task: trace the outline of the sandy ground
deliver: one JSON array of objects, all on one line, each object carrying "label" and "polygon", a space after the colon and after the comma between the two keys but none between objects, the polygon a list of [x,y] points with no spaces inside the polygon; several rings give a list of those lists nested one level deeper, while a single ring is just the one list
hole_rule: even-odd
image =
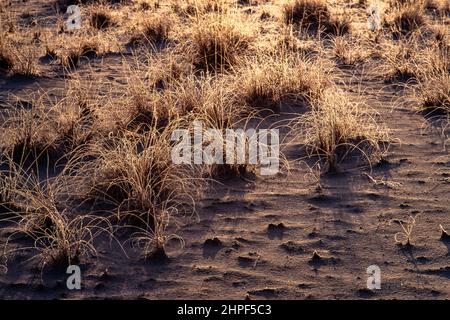
[{"label": "sandy ground", "polygon": [[[20,255],[8,261],[8,272],[0,274],[0,296],[4,298],[49,299],[53,298],[200,299],[362,299],[450,299],[450,243],[441,241],[439,225],[450,227],[450,157],[443,144],[443,139],[437,130],[424,130],[425,119],[405,103],[398,103],[406,93],[396,86],[385,84],[381,77],[374,75],[377,65],[373,63],[342,71],[338,77],[345,91],[357,94],[362,88],[370,106],[380,112],[382,119],[398,142],[391,145],[385,162],[371,168],[356,169],[323,176],[320,187],[308,178],[306,169],[297,167],[289,173],[267,178],[228,180],[212,186],[198,204],[198,219],[180,219],[176,232],[185,240],[185,247],[181,251],[169,250],[170,260],[156,263],[125,256],[116,244],[100,243],[99,256],[82,266],[82,291],[70,291],[65,288],[65,271],[50,271]],[[32,80],[0,78],[0,100],[6,101],[11,93],[19,95],[41,88],[63,88],[63,81],[50,66],[43,64],[49,71],[48,76]],[[412,235],[413,247],[402,247],[395,243],[395,234],[401,231],[400,222],[406,222],[411,215],[416,216],[416,225]],[[366,290],[366,267],[377,264],[381,270],[381,290]],[[113,55],[92,63],[94,69],[106,65],[102,77],[114,72],[114,62],[121,59]],[[294,144],[287,155],[291,158],[299,157]],[[363,173],[369,173],[376,181],[385,183],[375,183]],[[2,230],[0,237],[4,240],[8,233]],[[282,113],[279,118],[289,117]]]}]

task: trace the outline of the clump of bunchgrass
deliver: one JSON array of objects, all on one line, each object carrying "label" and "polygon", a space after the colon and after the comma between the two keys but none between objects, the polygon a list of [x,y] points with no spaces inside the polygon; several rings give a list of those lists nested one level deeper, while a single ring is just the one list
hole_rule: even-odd
[{"label": "clump of bunchgrass", "polygon": [[55,164],[73,150],[85,144],[93,138],[94,134],[101,134],[95,125],[97,120],[96,105],[92,96],[94,88],[83,86],[76,80],[71,80],[62,99],[54,101],[45,93],[35,97],[31,97],[30,101],[20,101],[6,109],[6,119],[2,124],[2,131],[9,137],[8,142],[3,146],[4,154],[9,156],[14,161],[21,164]]},{"label": "clump of bunchgrass", "polygon": [[91,26],[95,28],[100,30],[105,29],[107,29],[115,25],[115,22],[112,16],[108,10],[104,7],[99,6],[99,7],[92,11],[90,18],[90,20]]},{"label": "clump of bunchgrass", "polygon": [[[37,60],[32,48],[27,47],[25,48],[17,49],[18,44],[12,43],[6,39],[2,39],[0,42],[0,74],[13,77],[36,77],[40,75],[39,68],[37,62]],[[0,35],[4,36],[3,34]]]},{"label": "clump of bunchgrass", "polygon": [[399,83],[416,82],[419,76],[418,59],[418,54],[420,54],[420,50],[414,41],[415,40],[405,39],[397,43],[391,48],[387,48],[383,56],[387,63],[382,68],[386,83]]},{"label": "clump of bunchgrass", "polygon": [[188,47],[186,49],[193,64],[197,69],[209,71],[225,71],[237,63],[240,55],[246,52],[249,48],[251,40],[251,35],[241,26],[237,27],[238,22],[230,17],[225,17],[211,14],[198,19],[193,25],[192,29],[188,35],[187,44]]},{"label": "clump of bunchgrass", "polygon": [[366,106],[363,103],[350,101],[348,97],[342,92],[337,89],[332,88],[325,91],[321,98],[316,101],[309,112],[299,117],[295,122],[295,128],[294,132],[298,132],[298,136],[303,138],[303,142],[305,146],[308,157],[317,156],[319,160],[325,162],[321,167],[328,171],[334,171],[338,169],[338,165],[347,159],[355,158],[359,161],[370,164],[381,159],[386,149],[386,144],[388,141],[388,137],[386,129],[380,125],[376,115],[368,111]]},{"label": "clump of bunchgrass", "polygon": [[[110,230],[107,220],[95,216],[75,214],[71,212],[69,208],[64,205],[64,200],[60,197],[65,194],[65,184],[60,182],[63,176],[59,175],[54,178],[43,179],[33,172],[10,161],[8,167],[8,177],[18,176],[20,183],[11,187],[8,191],[14,195],[16,209],[4,220],[11,223],[11,234],[8,238],[5,245],[5,255],[8,256],[19,251],[37,251],[33,258],[39,258],[44,266],[48,264],[54,267],[66,267],[71,264],[80,263],[82,258],[96,253],[93,241],[101,232]],[[32,246],[9,249],[9,245],[16,237],[24,235],[32,241]]]},{"label": "clump of bunchgrass", "polygon": [[169,14],[157,14],[144,19],[142,23],[141,30],[137,34],[133,35],[129,42],[130,45],[136,45],[148,43],[155,45],[160,45],[165,43],[170,40],[170,33],[173,27],[174,22]]},{"label": "clump of bunchgrass", "polygon": [[134,215],[144,218],[147,223],[151,223],[153,213],[157,212],[161,205],[169,206],[194,205],[192,190],[199,190],[202,180],[198,175],[197,169],[190,165],[179,165],[172,162],[171,153],[172,149],[171,134],[174,127],[161,130],[153,127],[142,133],[127,131],[115,137],[110,137],[102,143],[97,143],[87,150],[83,158],[96,158],[93,162],[89,161],[80,165],[79,176],[85,178],[88,186],[87,195],[95,200],[111,202],[117,206],[119,219]]},{"label": "clump of bunchgrass", "polygon": [[413,5],[405,5],[394,9],[386,18],[384,23],[390,30],[395,38],[399,38],[403,36],[409,36],[427,25],[427,21],[423,11],[423,7],[419,4],[415,4]]},{"label": "clump of bunchgrass", "polygon": [[336,37],[332,40],[333,48],[333,53],[338,62],[346,66],[354,66],[363,61],[364,59],[363,49],[355,43],[358,43],[353,39],[349,37],[343,36],[345,37]]},{"label": "clump of bunchgrass", "polygon": [[27,109],[21,107],[17,108],[13,106],[6,110],[7,114],[7,120],[3,122],[2,128],[5,132],[11,132],[10,143],[4,147],[5,153],[9,155],[12,159],[18,163],[29,163],[37,161],[55,161],[57,157],[57,151],[49,140],[46,129],[48,114],[41,100],[37,99],[30,102],[31,108]]},{"label": "clump of bunchgrass", "polygon": [[274,54],[260,57],[253,59],[248,59],[246,65],[240,73],[236,81],[236,89],[238,100],[241,104],[246,105],[254,109],[265,110],[270,110],[274,112],[279,112],[282,104],[299,105],[309,105],[311,101],[318,98],[329,81],[328,76],[320,64],[309,59],[300,54],[292,54],[283,56]]},{"label": "clump of bunchgrass", "polygon": [[294,25],[300,29],[316,32],[324,32],[331,35],[343,35],[349,33],[351,29],[351,22],[348,14],[339,15],[332,13],[325,1],[321,0],[293,0],[284,5],[283,11],[283,17],[286,24]]},{"label": "clump of bunchgrass", "polygon": [[129,110],[129,114],[125,121],[125,125],[128,129],[149,130],[156,128],[159,130],[167,126],[171,120],[176,115],[171,105],[166,103],[164,99],[164,95],[151,89],[151,87],[146,86],[144,82],[135,79],[128,87],[128,95],[125,101],[125,107]]},{"label": "clump of bunchgrass", "polygon": [[89,148],[82,150],[75,158],[82,159],[95,159],[94,161],[84,160],[74,163],[73,171],[77,181],[86,187],[81,193],[83,198],[91,199],[96,203],[109,203],[117,208],[115,217],[117,221],[129,226],[140,228],[158,236],[154,240],[160,249],[161,240],[163,236],[159,232],[166,228],[165,223],[167,219],[164,213],[195,214],[195,203],[204,183],[202,168],[190,162],[181,164],[173,162],[172,155],[172,150],[174,143],[171,139],[173,130],[178,128],[174,120],[169,127],[159,130],[155,127],[149,128],[143,133],[132,131],[123,131],[116,135],[94,144]]},{"label": "clump of bunchgrass", "polygon": [[229,11],[229,2],[226,0],[189,0],[181,3],[176,3],[172,4],[173,10],[178,14],[184,17],[199,17],[203,16],[208,13],[225,14]]},{"label": "clump of bunchgrass", "polygon": [[419,85],[419,92],[418,96],[420,103],[420,107],[424,113],[428,116],[432,116],[439,115],[446,116],[450,115],[450,75],[445,72],[437,75],[433,75],[424,79]]},{"label": "clump of bunchgrass", "polygon": [[420,109],[428,116],[448,116],[450,112],[450,63],[448,59],[450,48],[439,46],[439,43],[428,47],[420,52],[419,71],[420,75],[415,95],[420,104]]},{"label": "clump of bunchgrass", "polygon": [[329,9],[325,1],[319,0],[296,0],[288,2],[283,9],[285,23],[298,25],[303,28],[311,27],[315,29],[319,29],[321,25],[325,22],[329,20],[331,15]]}]

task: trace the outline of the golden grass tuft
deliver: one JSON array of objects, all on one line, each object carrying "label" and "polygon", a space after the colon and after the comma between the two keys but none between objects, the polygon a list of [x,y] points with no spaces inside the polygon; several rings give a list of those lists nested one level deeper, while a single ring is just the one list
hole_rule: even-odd
[{"label": "golden grass tuft", "polygon": [[225,0],[189,0],[187,1],[183,1],[181,5],[179,2],[172,4],[172,8],[173,8],[175,12],[182,16],[193,17],[199,17],[209,13],[225,14],[229,12],[230,5],[229,1]]},{"label": "golden grass tuft", "polygon": [[304,28],[312,27],[318,29],[324,22],[329,20],[331,15],[329,11],[328,7],[325,1],[319,0],[296,0],[290,2],[285,5],[284,10],[284,17],[285,23],[290,24],[296,24]]},{"label": "golden grass tuft", "polygon": [[19,49],[19,45],[18,40],[13,37],[10,37],[3,33],[0,27],[0,35],[3,39],[0,39],[0,75],[3,75],[13,77],[36,77],[40,75],[40,71],[36,59],[36,53],[30,46],[26,45]]},{"label": "golden grass tuft", "polygon": [[117,209],[114,220],[135,232],[128,238],[141,249],[144,257],[160,258],[165,257],[164,246],[165,242],[173,236],[165,232],[171,221],[178,215],[195,213],[195,207],[197,196],[201,193],[204,182],[202,168],[191,165],[180,165],[172,163],[171,154],[173,144],[170,140],[172,129],[177,128],[177,124],[173,123],[173,127],[162,130],[151,128],[143,133],[124,131],[80,151],[70,170],[75,177],[72,183],[88,187],[81,190],[81,199],[91,199],[96,203],[109,203],[114,205]]},{"label": "golden grass tuft", "polygon": [[438,46],[443,49],[450,47],[449,42],[449,31],[447,27],[443,25],[437,25],[439,26],[435,26],[432,30],[434,38],[435,41]]},{"label": "golden grass tuft", "polygon": [[88,161],[79,165],[78,173],[89,187],[86,194],[94,200],[112,202],[117,206],[117,216],[120,220],[130,218],[139,220],[152,227],[154,215],[159,213],[164,208],[181,209],[185,206],[192,208],[195,204],[195,194],[192,190],[199,190],[202,180],[195,167],[173,164],[171,157],[172,144],[169,138],[172,132],[169,128],[159,131],[153,128],[143,133],[126,131],[116,137],[112,137],[101,143],[95,144],[83,151],[83,158],[94,158],[96,161]]},{"label": "golden grass tuft", "polygon": [[311,101],[317,99],[329,82],[328,76],[322,67],[318,64],[300,54],[293,53],[287,56],[269,55],[247,60],[236,82],[236,89],[238,101],[242,104],[257,110],[270,110],[274,112],[280,112],[281,104],[300,105],[310,105]]},{"label": "golden grass tuft", "polygon": [[158,13],[151,16],[145,19],[142,23],[141,30],[136,34],[132,36],[128,43],[131,45],[136,45],[148,43],[158,45],[166,43],[170,40],[170,33],[173,27],[174,23],[173,19],[167,14],[162,14]]},{"label": "golden grass tuft", "polygon": [[230,17],[218,16],[214,14],[209,14],[194,22],[191,32],[187,41],[187,51],[193,64],[197,69],[215,72],[219,72],[227,70],[238,62],[239,56],[244,53],[249,49],[250,43],[252,38],[249,32],[236,25],[236,21]]},{"label": "golden grass tuft", "polygon": [[350,101],[347,95],[334,87],[325,91],[321,98],[316,101],[312,107],[311,111],[299,117],[294,125],[295,131],[299,130],[297,135],[304,138],[304,144],[308,153],[308,157],[315,156],[322,162],[321,168],[325,168],[326,171],[338,171],[339,165],[344,159],[355,158],[359,161],[370,164],[374,161],[380,160],[383,156],[388,139],[387,131],[383,126],[378,124],[377,116],[373,112],[369,112],[365,106],[360,102],[354,102]]},{"label": "golden grass tuft", "polygon": [[418,96],[421,106],[422,111],[428,116],[446,116],[450,115],[450,76],[448,72],[444,72],[437,75],[433,75],[427,78],[420,82],[419,92]]},{"label": "golden grass tuft", "polygon": [[69,45],[63,52],[60,56],[60,61],[62,66],[70,70],[79,67],[79,66],[83,60],[91,59],[101,57],[105,53],[101,41],[98,37],[83,37],[77,40],[79,41]]},{"label": "golden grass tuft", "polygon": [[300,28],[316,32],[320,32],[324,31],[326,34],[335,35],[343,35],[349,33],[351,29],[351,22],[348,15],[340,15],[332,14],[327,4],[324,0],[292,0],[286,4],[283,9],[283,16],[285,24],[291,24]]},{"label": "golden grass tuft", "polygon": [[174,116],[170,107],[165,103],[163,95],[148,88],[144,83],[135,81],[128,86],[129,89],[127,98],[125,104],[129,110],[129,114],[125,121],[126,121],[125,127],[132,130],[145,131],[150,130],[153,128],[160,130],[167,126]]},{"label": "golden grass tuft", "polygon": [[96,127],[96,108],[88,97],[89,93],[77,81],[70,82],[66,92],[66,97],[57,102],[52,102],[46,94],[33,98],[28,103],[30,108],[17,105],[12,105],[6,110],[7,114],[1,128],[5,132],[10,132],[10,143],[3,147],[4,154],[9,156],[15,162],[21,164],[54,164],[79,147],[87,143],[93,138]]},{"label": "golden grass tuft", "polygon": [[91,26],[95,28],[100,30],[105,29],[107,29],[115,25],[115,22],[112,16],[106,8],[104,7],[99,6],[91,12],[90,21]]},{"label": "golden grass tuft", "polygon": [[7,111],[7,119],[2,125],[3,132],[11,132],[11,140],[8,146],[4,147],[4,155],[9,155],[11,159],[19,163],[28,163],[36,161],[48,161],[57,157],[57,151],[46,138],[45,131],[47,116],[47,112],[45,111],[41,101],[31,101],[31,109],[19,108],[12,106]]},{"label": "golden grass tuft", "polygon": [[408,38],[399,41],[392,46],[387,48],[383,53],[385,63],[382,67],[382,72],[384,75],[386,83],[401,83],[416,82],[419,77],[419,62],[418,60],[420,52],[420,48],[416,44],[415,39]]},{"label": "golden grass tuft", "polygon": [[[71,264],[82,263],[81,258],[97,254],[93,243],[96,237],[103,232],[111,233],[109,223],[105,219],[89,215],[74,215],[60,200],[60,196],[64,194],[65,185],[61,183],[61,176],[43,179],[33,173],[29,173],[27,169],[8,161],[8,171],[1,173],[16,183],[9,185],[8,192],[13,195],[13,204],[15,209],[10,216],[1,220],[11,223],[11,233],[4,246],[4,254],[8,256],[18,251],[30,250],[38,252],[32,258],[39,258],[44,266],[48,264],[54,267],[66,267]],[[9,245],[16,237],[24,235],[33,242],[31,246],[9,249]]]},{"label": "golden grass tuft", "polygon": [[394,9],[391,13],[385,20],[384,24],[389,28],[395,38],[399,38],[403,36],[409,36],[418,31],[427,25],[427,21],[423,11],[423,7],[419,4],[408,4]]},{"label": "golden grass tuft", "polygon": [[364,61],[365,56],[363,48],[359,45],[357,43],[353,38],[346,36],[341,37],[336,37],[332,39],[333,50],[333,54],[337,61],[342,64],[346,66],[354,66]]}]

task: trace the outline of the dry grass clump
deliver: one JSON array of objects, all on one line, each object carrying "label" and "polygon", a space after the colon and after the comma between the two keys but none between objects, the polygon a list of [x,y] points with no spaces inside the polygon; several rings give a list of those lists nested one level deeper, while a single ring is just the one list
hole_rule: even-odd
[{"label": "dry grass clump", "polygon": [[360,47],[354,39],[350,37],[345,36],[343,37],[336,37],[332,39],[333,49],[333,54],[338,61],[342,64],[348,66],[353,66],[363,61],[365,57],[363,52],[363,48]]},{"label": "dry grass clump", "polygon": [[239,77],[236,81],[236,91],[238,94],[238,101],[243,104],[255,109],[270,110],[276,112],[280,111],[281,104],[302,105],[308,105],[314,100],[318,98],[329,82],[327,75],[321,65],[310,60],[299,54],[291,54],[287,56],[281,56],[275,55],[267,55],[252,59],[246,60],[246,67],[239,73]]},{"label": "dry grass clump", "polygon": [[77,68],[80,64],[83,58],[87,58],[88,59],[97,57],[101,56],[99,44],[95,41],[91,41],[87,40],[79,43],[75,46],[68,48],[65,54],[61,59],[61,65],[69,69],[73,69]]},{"label": "dry grass clump", "polygon": [[132,36],[129,42],[130,45],[136,45],[148,43],[160,45],[170,40],[170,33],[173,27],[174,23],[173,19],[167,14],[158,13],[147,18],[143,21],[141,30],[136,35]]},{"label": "dry grass clump", "polygon": [[40,101],[31,101],[31,109],[19,108],[13,107],[7,111],[7,120],[3,122],[2,130],[12,133],[10,144],[4,150],[4,154],[9,154],[13,160],[19,163],[31,162],[44,160],[45,161],[57,158],[57,151],[45,136],[45,129],[47,117],[47,113]]},{"label": "dry grass clump", "polygon": [[164,63],[166,59],[160,60],[150,59],[159,65],[149,65],[147,72],[139,68],[135,70],[129,78],[129,83],[124,99],[120,102],[126,112],[117,116],[120,118],[125,119],[119,127],[143,131],[153,128],[161,131],[172,122],[183,117],[187,120],[194,120],[203,116],[211,104],[224,102],[231,103],[233,96],[228,90],[221,89],[213,77],[200,77],[193,74],[183,65],[178,65],[176,61],[173,69],[168,72],[164,70]]},{"label": "dry grass clump", "polygon": [[93,39],[86,39],[80,43],[80,50],[79,52],[80,56],[81,57],[93,58],[99,56],[101,51],[100,45],[97,39],[95,38],[91,38]]},{"label": "dry grass clump", "polygon": [[419,91],[418,97],[421,104],[421,108],[427,116],[433,116],[442,115],[446,116],[450,115],[450,76],[448,72],[444,72],[437,75],[433,75],[427,78],[420,82]]},{"label": "dry grass clump", "polygon": [[65,97],[56,103],[51,102],[46,94],[30,100],[28,108],[18,105],[8,108],[6,119],[2,125],[2,131],[11,133],[10,143],[4,147],[4,151],[14,162],[25,164],[53,164],[75,149],[87,143],[93,138],[96,118],[95,107],[92,102],[88,100],[89,91],[85,91],[80,87],[70,84]]},{"label": "dry grass clump", "polygon": [[450,47],[444,47],[437,43],[432,42],[427,44],[425,48],[416,52],[415,62],[418,84],[415,91],[416,97],[420,103],[420,109],[428,116],[440,116],[449,114],[450,104],[450,62],[449,58]]},{"label": "dry grass clump", "polygon": [[428,78],[450,72],[448,55],[450,48],[435,39],[429,39],[423,44],[418,37],[408,37],[395,42],[393,46],[385,48],[383,55],[385,63],[380,69],[385,78],[385,82],[402,82],[411,84],[424,81]]},{"label": "dry grass clump", "polygon": [[[204,132],[204,142],[206,146],[209,142],[214,142],[213,138],[224,135],[227,129],[231,129],[240,128],[245,125],[247,119],[252,112],[247,107],[237,103],[234,84],[229,82],[236,79],[227,77],[219,77],[208,75],[201,77],[197,77],[192,75],[178,81],[174,82],[164,91],[164,99],[167,103],[177,115],[184,127],[193,132],[194,128],[193,123],[198,122],[202,123],[201,131]],[[223,163],[206,164],[203,168],[208,176],[215,178],[227,178],[244,176],[253,170],[253,166],[249,164],[248,159],[242,163],[226,163],[227,151],[223,151]],[[213,130],[216,134],[211,136],[207,130]]]},{"label": "dry grass clump", "polygon": [[167,233],[172,223],[173,216],[178,213],[175,207],[170,208],[163,208],[154,214],[152,227],[146,226],[142,227],[136,226],[132,226],[134,231],[127,242],[131,242],[132,246],[140,251],[140,256],[144,259],[150,259],[162,262],[166,261],[169,258],[166,252],[165,247],[168,241],[173,240],[179,241],[181,249],[184,247],[184,241],[179,235]]},{"label": "dry grass clump", "polygon": [[169,103],[172,103],[176,111],[190,121],[199,120],[204,122],[206,127],[222,130],[232,127],[245,112],[245,108],[239,105],[234,104],[235,98],[235,93],[232,86],[227,78],[219,78],[208,75],[204,77],[197,77],[192,75],[176,83],[168,88],[167,93],[165,97]]},{"label": "dry grass clump", "polygon": [[385,78],[385,82],[389,83],[400,82],[406,83],[409,82],[416,82],[419,77],[419,60],[421,49],[417,46],[417,42],[413,38],[402,40],[385,50],[383,54],[386,64],[381,68]]},{"label": "dry grass clump", "polygon": [[135,231],[130,237],[130,241],[143,251],[144,257],[161,258],[166,258],[164,247],[166,241],[173,236],[165,234],[171,220],[176,216],[183,213],[192,214],[195,210],[195,201],[202,188],[204,181],[201,168],[190,164],[175,164],[172,160],[172,148],[171,135],[174,129],[178,127],[173,123],[173,127],[162,130],[152,128],[142,133],[127,131],[104,140],[81,152],[76,159],[92,159],[79,161],[72,166],[75,177],[75,184],[88,187],[80,193],[83,199],[87,197],[97,202],[114,204],[117,208],[116,219]]},{"label": "dry grass clump", "polygon": [[41,57],[41,59],[50,61],[54,60],[58,58],[58,54],[55,48],[51,46],[48,44],[46,44],[45,49],[45,55]]},{"label": "dry grass clump", "polygon": [[172,21],[166,17],[159,16],[153,20],[146,21],[144,27],[143,32],[147,40],[152,42],[159,43],[169,40],[169,34],[171,30],[172,26]]},{"label": "dry grass clump", "polygon": [[[17,251],[28,250],[38,251],[35,257],[40,258],[44,265],[49,264],[55,267],[65,267],[71,264],[80,263],[80,258],[97,253],[92,242],[102,232],[108,230],[108,222],[103,219],[86,215],[78,215],[74,217],[61,201],[60,195],[64,193],[64,184],[59,183],[61,176],[51,179],[42,179],[35,174],[29,172],[22,167],[10,162],[8,172],[2,172],[16,183],[7,190],[14,195],[14,207],[23,209],[12,212],[13,215],[2,220],[13,224],[12,231],[5,245],[5,252],[7,256]],[[8,246],[15,236],[25,235],[34,242],[30,247],[21,247],[9,250]]]},{"label": "dry grass clump", "polygon": [[226,0],[189,0],[187,1],[183,1],[182,4],[178,2],[172,4],[173,10],[178,14],[182,16],[193,17],[199,17],[204,15],[210,13],[226,14],[229,10],[230,6],[230,2]]},{"label": "dry grass clump", "polygon": [[[215,179],[226,179],[238,177],[244,177],[253,172],[255,165],[250,163],[250,159],[245,155],[245,159],[241,159],[239,154],[236,154],[237,150],[227,150],[225,147],[226,141],[223,139],[228,129],[241,129],[245,131],[247,122],[250,117],[251,113],[247,111],[245,107],[243,108],[234,104],[231,98],[229,88],[222,85],[217,85],[211,95],[203,101],[203,107],[191,116],[197,120],[201,120],[203,125],[204,134],[203,135],[203,142],[207,147],[216,142],[219,135],[223,140],[224,146],[222,156],[220,163],[205,164],[204,168],[209,176]],[[245,144],[248,149],[249,138],[245,136]],[[249,118],[243,116],[246,111]],[[230,158],[236,161],[225,161]]]},{"label": "dry grass clump", "polygon": [[73,80],[68,87],[64,98],[50,108],[49,113],[50,120],[46,123],[53,134],[52,144],[56,146],[55,148],[59,149],[61,154],[66,156],[76,149],[85,145],[101,133],[97,125],[97,106],[92,96],[93,88],[89,86],[84,86],[76,80]]},{"label": "dry grass clump", "polygon": [[399,38],[402,36],[409,36],[427,25],[427,21],[423,11],[423,7],[419,4],[414,4],[412,5],[408,4],[394,9],[391,13],[386,19],[384,23],[389,29],[392,33],[395,38]]},{"label": "dry grass clump", "polygon": [[320,32],[324,31],[326,34],[337,35],[343,35],[350,32],[351,26],[351,22],[348,15],[336,15],[332,14],[326,2],[322,0],[292,0],[285,5],[283,9],[283,14],[285,23],[294,25],[300,28],[316,32]]},{"label": "dry grass clump", "polygon": [[83,153],[83,158],[94,158],[96,161],[88,161],[79,165],[78,176],[83,178],[88,187],[87,195],[95,200],[113,202],[118,209],[117,217],[122,220],[128,218],[136,219],[148,226],[153,227],[153,219],[164,209],[170,208],[170,210],[181,209],[185,206],[194,207],[195,190],[199,191],[202,181],[197,169],[190,165],[178,165],[172,162],[171,156],[172,146],[170,139],[172,129],[168,128],[162,131],[154,129],[141,133],[127,131],[116,137],[111,137],[103,142],[94,145]]},{"label": "dry grass clump", "polygon": [[172,53],[167,48],[164,52],[153,54],[148,57],[148,61],[144,70],[137,73],[142,74],[143,72],[147,81],[147,86],[155,90],[160,91],[168,88],[172,84],[180,81],[183,79],[189,78],[193,71],[193,66],[182,56]]},{"label": "dry grass clump", "polygon": [[95,28],[100,30],[105,29],[107,29],[115,25],[115,22],[112,16],[109,12],[105,7],[100,7],[100,6],[96,8],[91,12],[90,21],[91,26]]},{"label": "dry grass clump", "polygon": [[347,13],[342,13],[344,14],[336,15],[332,16],[330,20],[325,24],[325,33],[333,35],[340,36],[345,35],[350,33],[352,29],[352,23],[350,17]]},{"label": "dry grass clump", "polygon": [[323,52],[323,43],[315,41],[310,38],[308,42],[304,39],[300,39],[292,29],[288,26],[284,26],[280,33],[280,36],[273,42],[274,46],[272,50],[278,52],[282,55],[285,54],[289,55],[291,53],[300,54],[306,57],[312,58],[316,57]]},{"label": "dry grass clump", "polygon": [[450,52],[450,47],[443,47],[436,43],[432,43],[427,45],[420,53],[420,69],[421,73],[424,78],[431,75],[439,75],[445,73],[450,74],[450,58],[449,60]]},{"label": "dry grass clump", "polygon": [[74,69],[79,66],[83,58],[90,59],[99,57],[104,54],[105,49],[102,46],[102,44],[98,37],[93,37],[89,38],[82,38],[77,41],[69,46],[61,56],[61,65],[69,69]]},{"label": "dry grass clump", "polygon": [[304,48],[303,43],[299,38],[295,36],[290,28],[286,27],[285,26],[280,33],[280,35],[275,44],[276,48],[277,49],[278,49],[282,52],[301,52],[303,48]]},{"label": "dry grass clump", "polygon": [[[152,5],[148,2],[145,0],[140,2],[139,3],[139,9],[143,11],[148,11],[152,9]],[[156,2],[153,4],[155,8],[157,8],[159,7],[158,2]]]},{"label": "dry grass clump", "polygon": [[238,26],[236,21],[230,17],[218,16],[214,14],[210,14],[196,20],[188,36],[186,49],[193,65],[200,70],[213,71],[224,71],[228,69],[232,66],[237,63],[239,55],[245,53],[249,48],[252,37],[248,31],[242,26]]},{"label": "dry grass clump", "polygon": [[[129,130],[145,131],[151,128],[162,129],[179,116],[183,115],[192,110],[189,105],[193,105],[201,103],[202,97],[198,93],[197,88],[191,80],[195,78],[190,76],[192,67],[189,63],[179,60],[178,56],[168,53],[158,53],[155,55],[150,55],[147,62],[143,65],[129,66],[128,84],[126,88],[126,92],[120,102],[125,113],[118,115],[118,120],[121,122],[120,127]],[[185,102],[191,98],[193,101]]]},{"label": "dry grass clump", "polygon": [[21,51],[17,50],[15,52],[15,57],[16,61],[14,64],[15,66],[12,71],[13,76],[36,77],[40,75],[40,73],[35,54],[31,48],[27,48],[29,49]]},{"label": "dry grass clump", "polygon": [[324,22],[329,20],[331,15],[329,9],[325,1],[319,0],[296,0],[290,2],[285,5],[284,10],[284,15],[285,23],[290,24],[297,24],[304,28],[312,27],[318,29]]},{"label": "dry grass clump", "polygon": [[[17,43],[17,41],[7,37],[8,36],[0,31],[0,35],[3,39],[0,39],[0,75],[10,76],[15,77],[13,76],[34,77],[39,76],[39,70],[35,53],[31,47],[24,47],[22,43]],[[23,46],[19,49],[17,48]]]},{"label": "dry grass clump", "polygon": [[211,79],[207,80],[197,77],[192,74],[169,83],[164,94],[164,99],[168,105],[172,105],[174,110],[181,115],[190,115],[195,116],[204,111],[205,106],[209,104],[214,98],[220,98],[217,93],[213,91],[213,85]]},{"label": "dry grass clump", "polygon": [[164,99],[164,95],[158,92],[153,91],[152,87],[148,87],[145,82],[137,80],[138,81],[132,81],[128,86],[127,98],[125,101],[125,105],[129,112],[129,114],[125,121],[124,127],[132,130],[145,131],[150,130],[153,128],[160,130],[167,126],[174,117],[175,115],[170,105],[168,105]]},{"label": "dry grass clump", "polygon": [[[10,217],[11,213],[21,210],[18,204],[14,190],[20,189],[20,180],[22,176],[14,174],[12,175],[7,172],[0,171],[0,220],[6,217]],[[1,159],[0,166],[3,167],[7,165],[6,159]]]},{"label": "dry grass clump", "polygon": [[328,171],[334,171],[338,169],[338,164],[345,159],[352,158],[362,159],[369,163],[379,160],[382,156],[384,151],[384,144],[389,140],[385,128],[378,124],[378,119],[373,115],[369,113],[361,103],[350,101],[344,93],[334,88],[325,91],[321,98],[315,102],[310,112],[301,116],[296,120],[295,131],[299,130],[299,136],[304,138],[304,143],[309,157],[316,156],[325,163],[320,166]]},{"label": "dry grass clump", "polygon": [[62,66],[67,67],[65,68],[73,69],[79,66],[81,58],[81,52],[79,48],[70,48],[67,52],[66,54],[61,61]]}]

